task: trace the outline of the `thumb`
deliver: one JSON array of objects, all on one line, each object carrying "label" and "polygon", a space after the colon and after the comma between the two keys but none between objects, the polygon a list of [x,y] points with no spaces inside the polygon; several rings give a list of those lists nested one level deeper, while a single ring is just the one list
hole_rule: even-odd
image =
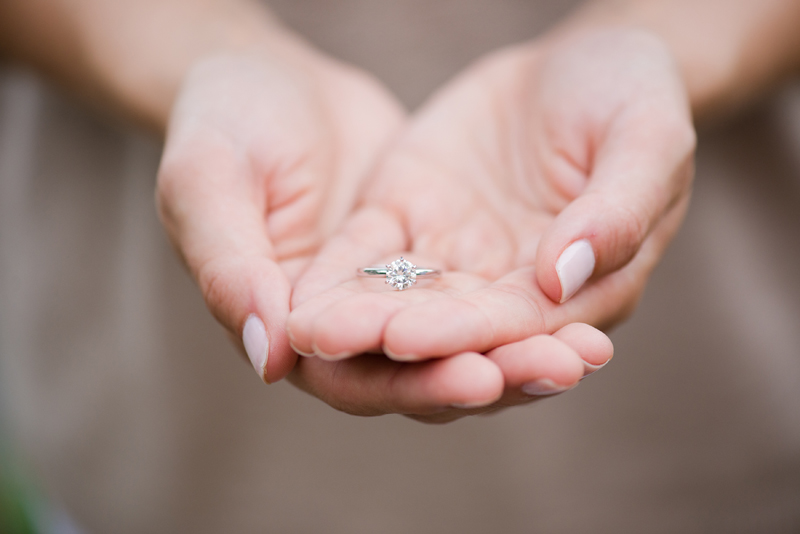
[{"label": "thumb", "polygon": [[562,303],[571,298],[590,277],[600,277],[620,269],[633,259],[652,230],[670,209],[689,194],[693,175],[694,131],[689,120],[674,120],[657,128],[641,120],[637,126],[628,124],[623,132],[611,133],[596,154],[596,160],[586,189],[559,214],[544,233],[537,249],[536,270],[539,285],[551,300]]},{"label": "thumb", "polygon": [[157,200],[160,216],[169,236],[200,288],[208,308],[219,322],[239,340],[259,376],[268,383],[280,380],[293,368],[297,357],[290,347],[284,331],[289,311],[291,284],[276,261],[264,216],[266,195],[253,180],[236,178],[244,175],[234,158],[214,157],[207,150],[202,158],[188,158],[168,152],[164,156],[159,174]]}]

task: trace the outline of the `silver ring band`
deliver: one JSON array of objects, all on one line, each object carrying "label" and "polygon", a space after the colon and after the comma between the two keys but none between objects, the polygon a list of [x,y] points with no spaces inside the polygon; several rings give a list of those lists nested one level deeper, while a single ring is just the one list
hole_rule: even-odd
[{"label": "silver ring band", "polygon": [[441,270],[426,268],[420,268],[408,261],[401,256],[399,259],[382,267],[369,267],[357,269],[357,275],[364,277],[385,277],[387,283],[396,289],[401,291],[410,287],[416,283],[417,278],[432,278],[437,277],[441,274]]},{"label": "silver ring band", "polygon": [[[369,277],[377,276],[384,277],[390,272],[390,269],[386,267],[370,267],[366,268],[358,268],[358,276]],[[417,278],[424,277],[436,277],[441,275],[441,271],[436,269],[422,268],[416,267],[415,272]]]}]

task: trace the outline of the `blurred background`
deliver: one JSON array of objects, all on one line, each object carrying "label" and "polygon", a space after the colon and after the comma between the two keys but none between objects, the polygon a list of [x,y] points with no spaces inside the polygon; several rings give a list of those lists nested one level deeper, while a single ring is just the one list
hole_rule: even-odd
[{"label": "blurred background", "polygon": [[[443,426],[425,426],[398,416],[366,419],[344,415],[283,383],[266,388],[233,350],[169,247],[155,215],[153,192],[160,146],[144,133],[92,113],[28,71],[0,66],[0,477],[0,532],[122,533],[171,532],[481,533],[485,532],[598,533],[799,533],[800,527],[800,83],[790,83],[741,116],[701,130],[694,201],[684,227],[651,280],[638,312],[612,335],[616,349],[614,362],[569,393],[531,406]],[[374,72],[411,107],[482,53],[533,37],[571,9],[573,2],[502,0],[339,0],[335,2],[280,0],[269,4],[285,21],[323,49]]]}]

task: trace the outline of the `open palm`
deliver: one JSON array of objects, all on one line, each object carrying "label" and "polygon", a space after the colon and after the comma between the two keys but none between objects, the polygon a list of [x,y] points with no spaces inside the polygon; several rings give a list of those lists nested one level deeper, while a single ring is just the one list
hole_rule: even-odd
[{"label": "open palm", "polygon": [[[620,320],[633,309],[648,275],[680,223],[689,198],[694,136],[684,90],[668,55],[658,42],[644,34],[612,32],[542,45],[514,48],[485,59],[438,94],[419,114],[375,173],[361,204],[339,235],[332,237],[296,285],[289,328],[296,350],[337,361],[368,352],[383,352],[395,360],[405,362],[448,356],[468,351],[481,353],[543,333],[553,333],[577,319],[606,327]],[[385,264],[402,255],[421,266],[443,269],[440,279],[420,282],[411,290],[396,292],[376,281],[355,278],[356,267]],[[595,256],[594,277],[571,301],[559,305],[563,292],[554,264],[568,245],[585,238],[591,245]]]}]

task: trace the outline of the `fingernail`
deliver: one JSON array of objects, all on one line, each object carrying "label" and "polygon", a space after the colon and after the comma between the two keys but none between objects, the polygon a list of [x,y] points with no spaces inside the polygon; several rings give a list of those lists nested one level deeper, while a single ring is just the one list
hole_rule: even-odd
[{"label": "fingernail", "polygon": [[449,406],[456,409],[473,409],[485,407],[491,404],[494,401],[485,402],[487,401],[477,401],[479,402],[465,403],[453,403]]},{"label": "fingernail", "polygon": [[562,386],[547,378],[541,378],[525,384],[521,388],[524,393],[530,396],[545,396],[557,394],[572,389],[576,385],[566,386]]},{"label": "fingernail", "polygon": [[556,269],[562,289],[561,304],[572,297],[588,279],[591,276],[595,266],[595,256],[591,244],[586,238],[572,243],[561,255],[556,263]]},{"label": "fingernail", "polygon": [[382,348],[384,354],[390,359],[400,362],[408,362],[420,360],[418,356],[414,354],[404,354],[402,355],[396,354],[391,351],[384,345]]},{"label": "fingernail", "polygon": [[290,346],[294,352],[298,354],[303,357],[310,358],[317,356],[313,353],[308,353],[301,351],[290,341]]},{"label": "fingernail", "polygon": [[609,360],[603,364],[597,365],[591,364],[587,362],[583,362],[584,366],[584,374],[581,380],[585,378],[598,371],[607,365],[611,361]]},{"label": "fingernail", "polygon": [[255,370],[262,380],[266,381],[265,372],[267,362],[269,343],[264,323],[254,314],[251,314],[246,321],[243,331],[243,343],[247,354]]},{"label": "fingernail", "polygon": [[295,340],[293,335],[289,327],[287,325],[286,332],[287,336],[289,340],[289,343],[292,350],[301,356],[308,358],[314,357],[316,355],[313,353],[307,353],[299,350],[295,345]]},{"label": "fingernail", "polygon": [[314,352],[311,356],[316,356],[323,360],[330,361],[338,361],[347,358],[352,357],[354,354],[351,352],[345,351],[335,354],[328,354],[324,352],[319,349],[315,342],[312,342],[312,348]]}]

